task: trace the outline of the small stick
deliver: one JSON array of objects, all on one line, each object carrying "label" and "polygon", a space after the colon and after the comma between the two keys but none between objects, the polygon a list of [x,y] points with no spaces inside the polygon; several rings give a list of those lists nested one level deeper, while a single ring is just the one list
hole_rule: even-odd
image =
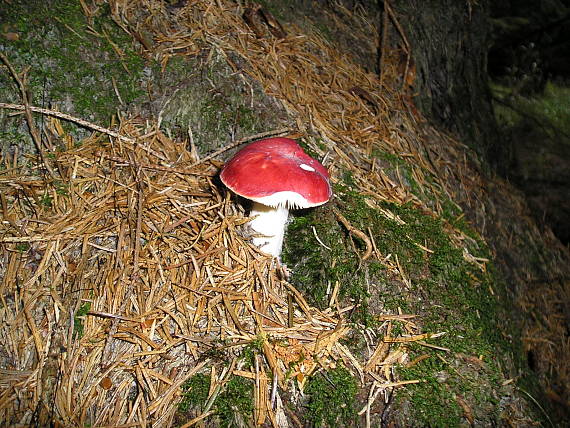
[{"label": "small stick", "polygon": [[[123,136],[117,132],[92,123],[82,119],[57,111],[32,106],[28,106],[31,111],[43,114],[72,122],[84,127],[97,131],[130,143],[136,143],[135,139]],[[202,159],[188,166],[189,169],[203,163],[217,156],[226,151],[245,143],[266,137],[283,135],[290,132],[290,128],[282,128],[252,135],[233,142],[223,147]],[[27,106],[17,104],[3,103],[0,102],[0,108],[25,111]]]},{"label": "small stick", "polygon": [[288,328],[292,328],[294,325],[294,317],[293,298],[291,292],[288,292],[287,295],[288,316]]},{"label": "small stick", "polygon": [[369,237],[363,232],[351,225],[350,223],[337,209],[333,208],[334,213],[338,219],[344,226],[348,231],[351,234],[359,238],[364,242],[366,246],[366,250],[362,258],[363,261],[369,258],[372,254],[373,250],[373,246],[371,242]]},{"label": "small stick", "polygon": [[271,409],[274,410],[276,409],[276,400],[277,394],[278,380],[278,376],[276,372],[274,372],[273,375],[272,386],[272,390],[270,399]]},{"label": "small stick", "polygon": [[[95,130],[130,143],[137,143],[134,139],[120,135],[119,133],[84,120],[59,111],[46,109],[33,106],[28,106],[29,110],[33,112],[39,113],[72,122],[89,129]],[[27,106],[22,105],[5,103],[0,103],[0,108],[25,111]]]},{"label": "small stick", "polygon": [[13,78],[15,80],[20,91],[23,104],[22,109],[25,113],[26,121],[33,140],[40,157],[52,179],[56,179],[55,173],[48,162],[41,144],[41,138],[35,125],[31,113],[31,105],[30,107],[25,85],[19,77],[6,56],[0,51],[0,59],[5,64]]}]

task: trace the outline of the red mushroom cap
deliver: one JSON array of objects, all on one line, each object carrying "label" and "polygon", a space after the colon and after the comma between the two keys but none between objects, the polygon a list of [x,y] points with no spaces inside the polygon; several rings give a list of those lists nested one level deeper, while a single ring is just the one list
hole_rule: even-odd
[{"label": "red mushroom cap", "polygon": [[235,154],[233,158],[226,163],[221,172],[220,177],[223,183],[234,192],[241,196],[268,206],[284,206],[302,208],[314,207],[326,203],[332,195],[328,171],[321,163],[307,155],[294,140],[286,138],[270,138],[251,143]]}]

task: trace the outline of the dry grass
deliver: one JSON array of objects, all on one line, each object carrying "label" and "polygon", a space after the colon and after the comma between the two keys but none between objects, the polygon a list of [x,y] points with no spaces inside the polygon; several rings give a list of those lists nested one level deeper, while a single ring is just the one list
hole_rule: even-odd
[{"label": "dry grass", "polygon": [[[247,220],[229,195],[215,185],[219,162],[196,162],[183,144],[174,142],[155,130],[141,131],[134,122],[122,123],[120,134],[131,138],[135,143],[95,136],[60,154],[53,161],[62,181],[49,184],[40,178],[39,172],[10,164],[0,180],[5,215],[2,227],[3,263],[0,319],[4,327],[0,331],[7,354],[2,358],[12,369],[3,371],[0,401],[0,420],[30,422],[34,414],[45,422],[54,415],[67,425],[122,426],[139,425],[168,426],[174,414],[182,383],[200,370],[222,364],[231,367],[212,379],[221,386],[232,374],[256,379],[258,420],[275,420],[274,404],[268,401],[267,371],[277,378],[279,388],[287,388],[288,379],[296,379],[301,387],[312,370],[341,362],[354,368],[363,380],[366,373],[373,373],[375,379],[393,381],[389,366],[404,358],[402,350],[391,356],[389,342],[379,342],[382,358],[390,358],[391,364],[384,364],[377,351],[368,363],[354,357],[339,341],[349,330],[342,318],[351,308],[334,307],[323,311],[310,307],[294,287],[278,276],[275,262],[252,247],[239,231]],[[247,345],[260,347],[264,358],[253,370],[244,370],[239,353]],[[285,377],[291,363],[302,357],[304,361]],[[53,130],[61,129],[56,119],[52,119]],[[212,361],[213,351],[224,361]],[[410,331],[416,330],[409,319]]]}]

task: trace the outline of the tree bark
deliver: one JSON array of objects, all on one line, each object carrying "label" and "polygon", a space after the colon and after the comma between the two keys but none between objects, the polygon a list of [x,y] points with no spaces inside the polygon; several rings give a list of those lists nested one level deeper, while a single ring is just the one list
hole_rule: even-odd
[{"label": "tree bark", "polygon": [[487,83],[487,53],[489,44],[490,26],[488,18],[488,0],[481,0],[476,2],[472,0],[394,0],[393,6],[396,10],[400,24],[404,27],[416,66],[417,79],[415,89],[417,106],[433,123],[457,135],[485,158],[496,164],[502,159],[503,147],[496,141],[497,127],[492,108],[490,94]]}]

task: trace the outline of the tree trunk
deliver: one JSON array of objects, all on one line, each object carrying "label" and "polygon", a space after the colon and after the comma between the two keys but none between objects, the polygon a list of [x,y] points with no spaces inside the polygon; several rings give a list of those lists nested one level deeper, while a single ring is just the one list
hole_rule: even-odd
[{"label": "tree trunk", "polygon": [[461,1],[451,0],[395,0],[393,6],[397,13],[398,19],[406,34],[411,47],[411,53],[416,65],[415,101],[420,110],[434,123],[454,133],[473,148],[482,156],[494,163],[500,161],[502,149],[496,140],[497,126],[494,118],[487,81],[487,55],[490,26],[488,19],[488,1],[482,0],[477,2],[470,0]]}]

